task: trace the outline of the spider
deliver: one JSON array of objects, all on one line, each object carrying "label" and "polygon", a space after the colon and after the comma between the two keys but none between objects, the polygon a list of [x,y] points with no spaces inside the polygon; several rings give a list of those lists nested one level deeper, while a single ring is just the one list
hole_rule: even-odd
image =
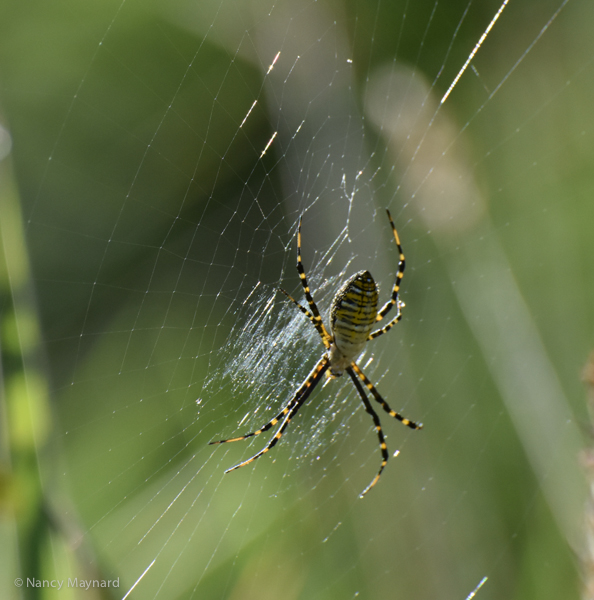
[{"label": "spider", "polygon": [[[387,413],[412,429],[422,429],[422,424],[413,422],[391,409],[367,377],[355,362],[367,342],[376,338],[390,330],[402,318],[401,310],[405,305],[399,298],[399,291],[405,268],[405,259],[397,232],[390,212],[386,209],[399,255],[398,269],[391,297],[378,312],[378,288],[369,271],[358,272],[345,282],[333,299],[330,312],[330,334],[326,328],[309,288],[301,256],[301,217],[298,225],[297,248],[297,269],[310,310],[303,306],[283,289],[279,288],[310,321],[317,331],[325,348],[324,354],[287,405],[277,416],[258,430],[240,437],[210,442],[211,445],[244,440],[267,431],[282,420],[281,426],[266,447],[250,458],[226,470],[226,473],[247,465],[272,449],[280,439],[291,420],[308,398],[325,373],[332,378],[341,376],[346,372],[350,377],[361,398],[367,413],[371,415],[378,435],[382,458],[381,465],[376,476],[360,495],[361,499],[377,483],[387,463],[389,456],[379,418],[368,399],[362,383]],[[395,305],[398,313],[392,320],[379,329],[372,331],[373,325],[384,318]]]}]

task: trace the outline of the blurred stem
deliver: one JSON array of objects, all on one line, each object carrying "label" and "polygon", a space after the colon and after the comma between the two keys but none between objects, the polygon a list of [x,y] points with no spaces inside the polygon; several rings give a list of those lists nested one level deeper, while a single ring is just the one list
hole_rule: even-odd
[{"label": "blurred stem", "polygon": [[[20,577],[26,582],[28,578],[42,579],[42,550],[49,542],[50,522],[44,509],[43,492],[38,453],[47,438],[51,426],[46,384],[42,370],[38,367],[37,350],[40,338],[38,318],[35,305],[19,200],[10,160],[0,156],[0,365],[2,377],[1,406],[2,420],[2,473],[0,495],[2,514],[12,519],[16,525]],[[40,598],[43,589],[25,585],[20,590],[22,598]],[[4,140],[8,135],[0,127]]]},{"label": "blurred stem", "polygon": [[[16,528],[16,539],[11,542],[18,547],[18,565],[5,567],[7,571],[13,570],[8,579],[19,577],[25,582],[20,589],[13,586],[9,598],[15,593],[28,600],[37,600],[52,594],[53,589],[27,585],[27,579],[39,581],[58,578],[52,550],[57,532],[68,553],[76,557],[86,579],[107,579],[74,516],[74,508],[68,508],[69,520],[64,519],[61,511],[52,510],[52,502],[45,490],[40,467],[40,454],[49,452],[48,442],[52,424],[47,382],[39,355],[41,332],[36,306],[18,192],[10,160],[2,155],[3,143],[9,137],[0,124],[0,383],[0,517],[11,519]],[[100,588],[94,590],[92,598],[112,599],[115,590]]]},{"label": "blurred stem", "polygon": [[488,367],[505,403],[542,490],[560,530],[574,550],[581,547],[583,532],[581,516],[585,496],[584,481],[576,460],[582,444],[579,428],[540,335],[539,330],[514,278],[504,250],[490,221],[485,216],[480,246],[468,244],[469,251],[451,258],[449,269],[455,292],[468,323],[484,355]]},{"label": "blurred stem", "polygon": [[[592,600],[594,596],[594,445],[591,439],[589,446],[584,449],[580,456],[585,473],[589,489],[589,493],[585,505],[585,546],[581,555],[584,580],[582,595],[584,600]],[[588,398],[587,402],[592,428],[591,433],[594,432],[594,351],[590,356],[583,373],[583,378],[588,387]]]}]

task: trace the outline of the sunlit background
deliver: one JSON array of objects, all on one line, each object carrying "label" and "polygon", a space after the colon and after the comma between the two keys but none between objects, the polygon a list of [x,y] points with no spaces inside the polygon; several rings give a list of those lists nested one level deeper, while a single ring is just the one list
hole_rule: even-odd
[{"label": "sunlit background", "polygon": [[[593,561],[588,552],[588,482],[583,448],[593,444],[582,371],[594,344],[594,5],[576,0],[510,0],[453,91],[441,100],[502,4],[495,2],[253,0],[3,2],[0,20],[0,311],[2,371],[0,474],[0,598],[399,599],[481,600],[587,598]],[[347,377],[320,385],[272,452],[244,469],[222,473],[264,447],[272,431],[254,440],[216,447],[207,442],[253,431],[277,415],[322,355],[323,348],[313,327],[277,290],[280,285],[304,303],[296,268],[297,220],[303,215],[303,262],[324,319],[340,283],[358,269],[369,269],[380,285],[382,302],[388,298],[399,259],[384,208],[390,208],[406,254],[403,321],[367,348],[359,363],[394,410],[425,424],[422,431],[409,431],[377,407],[392,457],[377,486],[362,500],[358,496],[376,474],[381,459],[374,426]],[[84,589],[67,583],[75,579],[117,582],[118,587]],[[64,582],[61,590],[30,585],[28,581]]]}]

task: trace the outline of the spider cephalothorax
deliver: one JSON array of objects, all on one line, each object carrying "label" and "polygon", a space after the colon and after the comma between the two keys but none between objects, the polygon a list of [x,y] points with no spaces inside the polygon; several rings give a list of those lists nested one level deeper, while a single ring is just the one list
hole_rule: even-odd
[{"label": "spider cephalothorax", "polygon": [[[397,232],[390,214],[386,210],[399,253],[399,265],[391,297],[378,312],[378,288],[369,271],[362,271],[352,276],[337,292],[332,303],[330,313],[330,334],[326,328],[310,291],[301,258],[301,218],[298,226],[297,268],[309,309],[304,307],[285,291],[280,289],[308,318],[316,329],[326,349],[322,357],[291,400],[277,416],[257,431],[235,438],[211,442],[209,444],[218,444],[243,440],[269,430],[282,419],[281,426],[266,447],[252,457],[226,471],[226,473],[251,463],[275,446],[291,420],[326,373],[333,377],[339,377],[346,371],[352,379],[366,410],[372,417],[378,435],[382,457],[381,466],[376,476],[362,493],[361,498],[377,483],[389,457],[379,418],[369,402],[362,383],[387,413],[412,429],[421,429],[422,425],[409,420],[392,410],[355,362],[367,342],[390,330],[400,319],[404,303],[399,300],[398,294],[405,267],[405,259]],[[374,324],[383,319],[394,306],[398,308],[396,316],[382,328],[372,331]]]}]

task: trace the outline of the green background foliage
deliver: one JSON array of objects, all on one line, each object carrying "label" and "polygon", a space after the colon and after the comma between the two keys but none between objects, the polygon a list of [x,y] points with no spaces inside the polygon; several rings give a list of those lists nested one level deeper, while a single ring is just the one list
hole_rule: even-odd
[{"label": "green background foliage", "polygon": [[[404,287],[407,312],[398,332],[377,341],[375,374],[388,400],[408,417],[425,421],[423,433],[403,433],[382,417],[391,450],[403,450],[365,501],[356,498],[377,468],[376,438],[353,393],[342,384],[317,394],[331,398],[344,415],[321,423],[308,448],[308,431],[325,413],[324,403],[306,407],[293,437],[278,445],[277,457],[248,472],[220,475],[248,450],[234,447],[211,457],[207,441],[234,431],[243,415],[258,407],[258,391],[280,402],[303,378],[322,350],[313,336],[291,346],[282,370],[258,367],[259,387],[220,366],[246,351],[248,340],[234,335],[246,324],[253,286],[297,288],[292,234],[299,211],[317,204],[300,189],[289,194],[274,146],[260,161],[262,149],[283,123],[262,87],[270,57],[258,46],[265,5],[254,2],[251,11],[229,2],[4,2],[0,22],[0,110],[13,144],[1,174],[3,439],[0,484],[3,541],[0,553],[1,598],[121,598],[153,559],[157,558],[137,597],[153,597],[162,583],[167,598],[465,598],[485,574],[489,579],[477,598],[558,599],[579,597],[582,508],[586,488],[579,469],[580,424],[588,423],[580,372],[594,343],[594,256],[592,7],[570,0],[533,48],[531,43],[559,8],[559,2],[512,0],[475,60],[477,73],[466,73],[442,110],[453,125],[444,145],[458,144],[486,207],[480,218],[463,231],[433,228],[416,212],[410,191],[393,192],[415,161],[374,190],[376,207],[391,205],[409,262]],[[474,5],[453,37],[467,1],[442,3],[326,2],[319,10],[336,18],[352,52],[352,115],[366,110],[365,90],[372,73],[397,58],[431,83],[443,67],[432,93],[440,99],[500,4]],[[121,579],[117,592],[16,589],[12,581],[17,577]],[[325,272],[321,255],[334,239],[304,235],[307,267],[327,309],[336,271]],[[352,264],[394,252],[381,210],[369,215],[381,232]],[[526,396],[553,379],[559,404],[528,407]],[[390,144],[367,117],[365,141]],[[276,298],[278,319],[295,329],[291,311]],[[368,223],[351,233],[360,242],[374,231]],[[317,41],[303,38],[296,47],[315,52]],[[243,127],[239,127],[255,97],[260,101]],[[337,210],[329,227],[342,227],[343,212]],[[336,74],[345,65],[322,55]],[[339,206],[336,198],[320,198],[319,205]],[[263,411],[244,424],[260,425]],[[381,275],[384,293],[392,269]],[[550,430],[548,414],[561,415]],[[306,166],[314,152],[299,157]]]}]

